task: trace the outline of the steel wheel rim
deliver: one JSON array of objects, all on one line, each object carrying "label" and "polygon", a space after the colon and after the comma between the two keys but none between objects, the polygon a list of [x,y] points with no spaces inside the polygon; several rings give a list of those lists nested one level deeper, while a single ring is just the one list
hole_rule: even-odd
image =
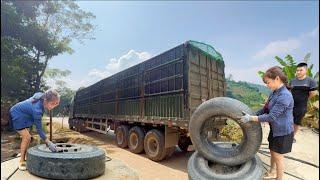
[{"label": "steel wheel rim", "polygon": [[117,140],[118,144],[122,144],[124,140],[124,136],[122,131],[119,131],[117,134]]},{"label": "steel wheel rim", "polygon": [[150,139],[149,137],[147,142],[148,149],[149,151],[151,156],[156,156],[157,153],[158,155],[159,148],[159,144],[156,138],[152,137],[150,137]]},{"label": "steel wheel rim", "polygon": [[134,149],[136,149],[138,145],[138,137],[136,133],[132,133],[131,135],[130,133],[130,146]]}]

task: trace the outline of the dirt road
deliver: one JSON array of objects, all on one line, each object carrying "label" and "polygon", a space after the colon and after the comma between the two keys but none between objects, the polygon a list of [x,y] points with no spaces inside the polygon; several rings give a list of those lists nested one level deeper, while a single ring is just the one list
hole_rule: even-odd
[{"label": "dirt road", "polygon": [[[132,153],[127,149],[122,149],[116,146],[115,141],[114,142],[115,137],[112,131],[105,135],[94,132],[88,132],[80,134],[75,133],[71,136],[69,135],[70,139],[67,141],[70,143],[77,143],[90,144],[95,145],[106,150],[108,157],[119,159],[131,168],[135,170],[139,174],[139,178],[147,180],[152,179],[188,179],[187,172],[187,162],[189,157],[191,156],[192,152],[184,153],[179,151],[179,149],[177,148],[172,158],[165,160],[160,163],[153,162],[147,158],[145,154],[136,154]],[[53,139],[66,138],[63,133],[58,136],[54,135]]]},{"label": "dirt road", "polygon": [[[54,131],[56,131],[53,135],[53,139],[58,140],[66,140],[70,143],[79,143],[95,145],[106,150],[108,157],[119,159],[138,173],[140,179],[148,180],[151,179],[159,180],[176,179],[188,179],[187,170],[187,162],[192,153],[193,152],[183,153],[177,148],[175,152],[171,158],[158,163],[150,160],[143,154],[138,155],[130,152],[126,149],[122,149],[117,147],[114,141],[114,135],[111,131],[106,135],[94,132],[88,132],[80,134],[78,132],[70,131],[66,129],[60,130],[62,119],[60,118],[53,118],[54,126]],[[300,160],[306,161],[319,167],[319,135],[307,128],[303,128],[296,138],[298,142],[293,145],[293,151],[286,155],[297,159],[298,160],[285,159],[286,167],[286,172],[284,179],[288,180],[295,179],[301,179],[312,180],[319,179],[319,168],[298,161]],[[264,133],[263,140],[260,150],[263,151],[268,152],[267,137],[269,129],[267,125],[263,126]],[[269,158],[267,153],[258,153],[264,163],[265,168],[269,168]],[[67,122],[67,118],[64,118],[64,128],[68,127]],[[1,144],[1,151],[3,151],[3,144]]]},{"label": "dirt road", "polygon": [[[187,162],[192,153],[193,152],[183,153],[177,148],[174,154],[170,159],[157,163],[152,161],[145,157],[145,154],[138,155],[132,153],[125,149],[118,148],[113,140],[115,139],[113,131],[106,135],[93,132],[87,132],[82,134],[103,143],[97,146],[105,148],[110,156],[121,160],[139,173],[141,179],[188,179],[187,170]],[[310,129],[306,128],[302,128],[302,129],[296,138],[298,143],[293,144],[293,149],[291,153],[285,155],[289,157],[285,159],[286,167],[285,179],[306,179],[308,180],[319,179],[319,168],[298,161],[306,161],[319,167],[319,135],[315,133]],[[263,129],[263,141],[260,150],[259,157],[264,161],[264,167],[269,169],[269,164],[270,158],[268,157],[268,153],[263,153],[263,151],[268,152],[267,137],[269,130],[269,125],[262,125]],[[54,119],[55,122],[62,122],[61,119]],[[291,157],[298,159],[296,160],[288,159]]]}]

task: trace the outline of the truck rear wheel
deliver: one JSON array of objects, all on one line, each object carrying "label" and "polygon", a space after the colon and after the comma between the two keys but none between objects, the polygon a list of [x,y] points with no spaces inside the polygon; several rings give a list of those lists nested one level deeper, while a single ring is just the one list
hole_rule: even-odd
[{"label": "truck rear wheel", "polygon": [[128,128],[129,129],[127,125],[121,125],[117,127],[116,132],[116,142],[118,146],[122,148],[126,148],[128,145],[128,136],[129,132]]},{"label": "truck rear wheel", "polygon": [[76,131],[82,133],[80,132],[85,132],[86,130],[85,124],[85,120],[81,119],[78,119],[77,122],[76,127]]},{"label": "truck rear wheel", "polygon": [[165,146],[165,141],[164,134],[160,131],[156,129],[149,130],[145,137],[144,142],[144,149],[149,159],[153,160],[154,161],[160,161],[164,159],[167,154],[167,152]]},{"label": "truck rear wheel", "polygon": [[[241,102],[235,99],[224,97],[218,97],[209,100],[201,104],[195,111],[192,115],[189,125],[189,130],[191,139],[195,149],[199,151],[199,153],[207,159],[211,161],[231,166],[241,164],[251,159],[258,150],[260,146],[262,139],[262,129],[260,123],[256,122],[241,123],[237,122],[242,115],[242,111],[247,112],[245,113],[253,114],[252,110],[248,106]],[[239,145],[230,148],[220,147],[215,143],[208,139],[207,135],[204,130],[206,122],[207,122],[217,117],[226,117],[232,120],[239,124],[243,133],[243,137]]]},{"label": "truck rear wheel", "polygon": [[141,127],[135,126],[131,128],[129,132],[128,145],[130,151],[137,154],[142,152],[144,149],[144,140],[145,134]]},{"label": "truck rear wheel", "polygon": [[68,122],[69,128],[70,130],[74,130],[74,119],[69,119]]}]

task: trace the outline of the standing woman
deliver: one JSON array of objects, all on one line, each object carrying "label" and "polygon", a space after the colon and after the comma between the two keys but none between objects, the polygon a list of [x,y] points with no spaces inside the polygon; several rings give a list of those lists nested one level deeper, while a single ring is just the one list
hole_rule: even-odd
[{"label": "standing woman", "polygon": [[262,122],[269,122],[270,128],[269,136],[268,137],[270,153],[271,153],[271,165],[270,170],[265,175],[264,179],[274,179],[281,180],[284,172],[284,154],[291,152],[293,140],[293,111],[294,101],[292,95],[286,86],[287,86],[288,80],[281,68],[277,67],[273,67],[268,69],[263,77],[263,81],[266,83],[267,87],[273,91],[270,95],[267,103],[264,108],[256,113],[257,116],[252,116],[248,114],[243,115],[240,121],[244,123],[251,121]]},{"label": "standing woman", "polygon": [[31,138],[28,128],[35,124],[38,133],[40,137],[46,144],[53,153],[57,151],[56,145],[49,140],[46,136],[42,128],[42,124],[41,119],[45,108],[51,110],[58,105],[60,101],[60,97],[58,93],[54,90],[49,90],[44,93],[40,92],[36,93],[30,98],[16,104],[10,109],[10,114],[12,119],[12,123],[14,128],[19,134],[22,138],[21,147],[20,145],[21,153],[21,158],[19,164],[19,170],[26,170],[26,152],[28,148]]}]

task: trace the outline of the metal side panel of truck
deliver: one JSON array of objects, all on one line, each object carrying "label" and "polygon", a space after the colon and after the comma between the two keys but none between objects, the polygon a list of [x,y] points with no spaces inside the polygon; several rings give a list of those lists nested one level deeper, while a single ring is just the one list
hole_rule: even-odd
[{"label": "metal side panel of truck", "polygon": [[221,55],[210,45],[194,41],[186,41],[186,42],[163,53],[111,76],[83,89],[77,91],[70,110],[69,127],[78,131],[91,130],[106,134],[109,129],[116,130],[118,126],[125,125],[129,128],[136,126],[143,128],[146,133],[153,129],[157,129],[165,136],[165,148],[177,145],[181,141],[190,142],[185,140],[188,136],[188,126],[190,118],[195,109],[204,101],[216,97],[225,96],[226,92],[226,84],[224,70],[224,63]]}]

